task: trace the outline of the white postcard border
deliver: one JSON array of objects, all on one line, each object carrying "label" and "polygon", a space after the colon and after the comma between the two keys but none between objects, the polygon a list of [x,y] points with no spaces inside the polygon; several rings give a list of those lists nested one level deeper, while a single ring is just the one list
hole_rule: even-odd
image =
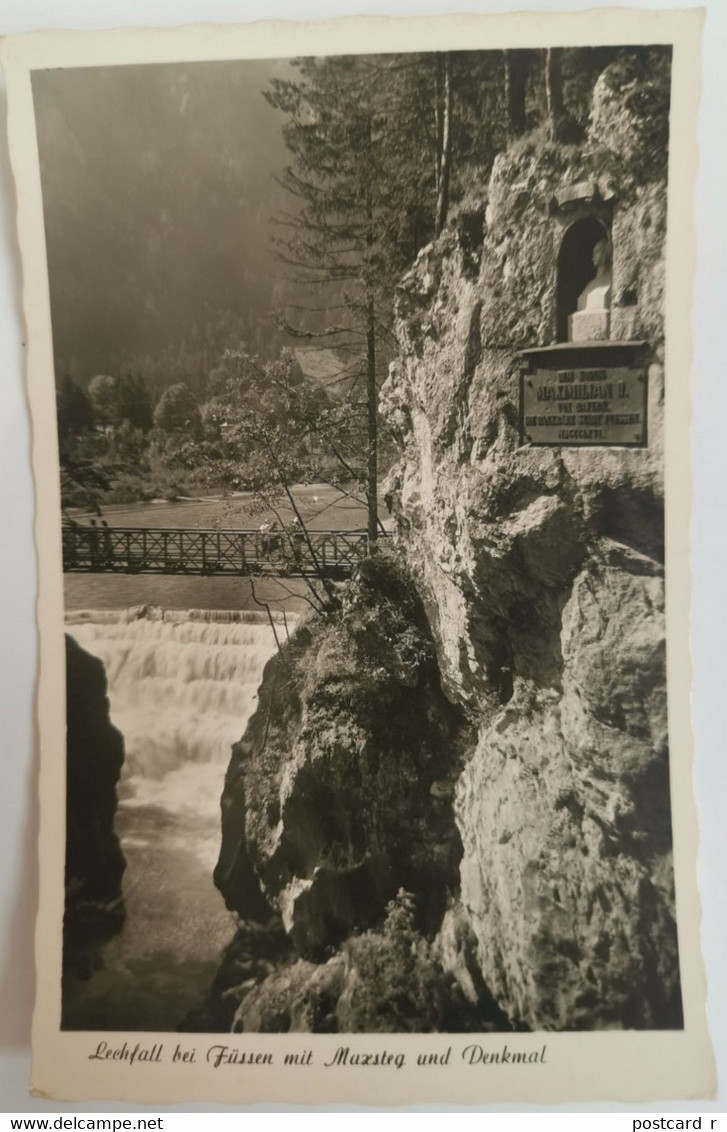
[{"label": "white postcard border", "polygon": [[[40,32],[4,41],[1,53],[9,90],[11,156],[17,185],[33,438],[39,573],[40,674],[38,704],[41,747],[41,890],[36,944],[38,983],[34,1030],[33,1084],[37,1093],[63,1099],[111,1099],[164,1103],[203,1100],[232,1103],[278,1100],[303,1103],[391,1103],[558,1103],[581,1100],[643,1101],[710,1094],[715,1084],[704,1009],[706,991],[699,944],[699,901],[696,883],[697,823],[693,799],[689,705],[689,454],[688,447],[691,284],[694,272],[694,199],[700,12],[608,10],[559,16],[541,14],[400,19],[355,19],[297,24],[277,22],[229,29],[221,26],[88,33]],[[206,1062],[147,1064],[89,1058],[101,1040],[120,1047],[125,1036],[60,1032],[60,932],[63,892],[63,822],[65,714],[59,488],[49,297],[30,70],[51,66],[78,66],[356,51],[440,49],[445,42],[449,48],[659,42],[674,42],[667,266],[667,372],[666,437],[668,672],[677,909],[685,1015],[685,1031],[663,1032],[491,1035],[477,1041],[488,1050],[546,1051],[545,1059],[524,1067],[501,1064],[473,1067],[461,1060],[461,1050],[473,1041],[469,1035],[243,1035],[224,1039],[238,1048],[281,1051],[316,1047],[316,1072],[303,1076],[299,1068],[210,1066]],[[341,1044],[362,1050],[405,1051],[408,1064],[401,1069],[323,1067]],[[162,1041],[170,1057],[175,1046],[201,1051],[222,1043],[221,1035],[163,1035]],[[446,1075],[412,1066],[416,1053],[449,1047],[453,1050]],[[153,1045],[153,1035],[126,1035],[129,1045]]]}]

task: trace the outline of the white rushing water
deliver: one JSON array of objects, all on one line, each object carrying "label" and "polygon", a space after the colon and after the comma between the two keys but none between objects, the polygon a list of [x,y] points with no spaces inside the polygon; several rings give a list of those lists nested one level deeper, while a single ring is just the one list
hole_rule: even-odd
[{"label": "white rushing water", "polygon": [[[111,719],[125,737],[125,761],[121,777],[116,825],[128,863],[123,884],[127,918],[124,929],[103,948],[103,966],[90,980],[69,984],[63,1023],[70,1028],[170,1030],[201,1001],[234,925],[211,879],[220,840],[220,799],[231,746],[241,735],[255,707],[264,665],[276,649],[275,635],[267,619],[257,614],[196,611],[136,615],[134,611],[68,613],[67,630],[85,650],[100,658],[106,668]],[[284,640],[285,625],[277,624],[278,636]]]}]

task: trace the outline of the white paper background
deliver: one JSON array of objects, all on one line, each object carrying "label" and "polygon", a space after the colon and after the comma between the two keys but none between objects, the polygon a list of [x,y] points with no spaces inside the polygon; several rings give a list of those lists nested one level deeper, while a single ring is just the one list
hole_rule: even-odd
[{"label": "white paper background", "polygon": [[[704,41],[703,97],[700,121],[700,165],[697,198],[698,245],[693,372],[693,432],[694,496],[692,533],[695,771],[701,830],[699,877],[703,908],[703,944],[709,987],[708,1016],[721,1081],[717,1101],[671,1105],[671,1111],[726,1111],[727,1107],[727,892],[723,869],[727,858],[727,672],[723,643],[727,638],[727,605],[720,582],[727,576],[727,536],[723,480],[727,474],[727,382],[720,331],[727,326],[727,122],[727,4],[722,0],[707,0],[702,4],[663,0],[635,5],[641,8],[707,8]],[[33,700],[35,669],[33,498],[23,372],[22,327],[19,292],[20,269],[15,236],[14,201],[3,122],[0,149],[0,511],[0,749],[3,789],[0,795],[0,1111],[119,1110],[126,1106],[61,1106],[28,1098],[30,1016],[33,992],[32,935],[35,910],[35,745]],[[367,14],[439,14],[446,11],[576,11],[597,5],[575,0],[505,0],[476,3],[464,0],[272,0],[63,0],[3,0],[0,10],[0,34],[11,34],[43,27],[96,28],[137,25],[157,26],[199,22],[239,22],[274,17],[295,19]],[[613,0],[600,0],[599,7],[619,8]]]}]

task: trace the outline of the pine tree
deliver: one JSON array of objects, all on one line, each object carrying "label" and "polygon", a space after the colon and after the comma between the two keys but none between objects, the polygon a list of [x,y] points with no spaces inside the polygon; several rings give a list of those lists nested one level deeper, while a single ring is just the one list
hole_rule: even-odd
[{"label": "pine tree", "polygon": [[59,436],[62,442],[92,428],[94,421],[93,409],[87,396],[71,377],[66,374],[61,381],[56,400],[57,408],[57,420]]},{"label": "pine tree", "polygon": [[279,220],[285,233],[278,242],[279,254],[298,284],[319,295],[319,311],[306,310],[303,327],[285,324],[288,334],[334,348],[342,359],[341,380],[348,384],[348,404],[365,415],[365,472],[363,478],[367,505],[369,545],[374,548],[377,538],[378,423],[377,418],[378,387],[392,351],[393,291],[396,282],[432,231],[432,220],[424,221],[421,185],[422,147],[405,114],[407,99],[402,77],[410,67],[395,56],[348,56],[297,60],[298,81],[275,80],[266,98],[287,116],[282,133],[294,159],[282,180],[297,202],[295,210]]},{"label": "pine tree", "polygon": [[136,429],[148,432],[153,426],[153,414],[151,400],[147,386],[140,373],[135,375],[129,374],[121,375],[116,381],[116,415],[117,423],[127,422]]},{"label": "pine tree", "polygon": [[526,126],[526,97],[529,61],[532,53],[526,50],[514,49],[505,51],[505,92],[507,111],[508,134],[511,141],[525,132]]},{"label": "pine tree", "polygon": [[[296,80],[275,80],[265,98],[286,115],[282,133],[293,158],[282,179],[296,203],[278,222],[283,233],[277,243],[280,257],[307,296],[296,326],[286,319],[282,322],[288,335],[334,348],[342,360],[341,379],[348,382],[351,408],[365,411],[366,425],[364,486],[367,504],[369,544],[374,547],[377,536],[378,425],[377,420],[378,385],[393,351],[394,288],[422,247],[444,229],[452,203],[461,195],[470,165],[486,172],[505,139],[502,52],[459,52],[310,58],[295,60]],[[357,392],[365,379],[364,399]]]}]

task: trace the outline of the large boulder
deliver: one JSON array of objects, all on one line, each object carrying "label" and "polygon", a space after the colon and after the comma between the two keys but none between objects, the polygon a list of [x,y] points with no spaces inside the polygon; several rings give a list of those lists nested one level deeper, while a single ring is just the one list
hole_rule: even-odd
[{"label": "large boulder", "polygon": [[64,927],[65,959],[70,962],[83,946],[119,930],[125,920],[121,888],[125,861],[114,826],[117,803],[116,789],[124,758],[124,739],[110,721],[105,670],[101,661],[81,648],[70,635],[66,635],[67,772],[66,809],[66,893]]},{"label": "large boulder", "polygon": [[229,906],[246,919],[261,922],[280,914],[298,954],[308,960],[324,960],[351,932],[381,922],[386,905],[401,886],[417,894],[420,926],[435,931],[443,916],[449,891],[457,887],[461,842],[453,817],[454,785],[471,736],[465,715],[442,694],[432,641],[420,602],[395,564],[384,556],[364,563],[357,581],[349,588],[341,615],[333,621],[313,620],[298,629],[287,646],[266,666],[258,706],[241,741],[234,747],[222,801],[222,845],[215,878]]}]

